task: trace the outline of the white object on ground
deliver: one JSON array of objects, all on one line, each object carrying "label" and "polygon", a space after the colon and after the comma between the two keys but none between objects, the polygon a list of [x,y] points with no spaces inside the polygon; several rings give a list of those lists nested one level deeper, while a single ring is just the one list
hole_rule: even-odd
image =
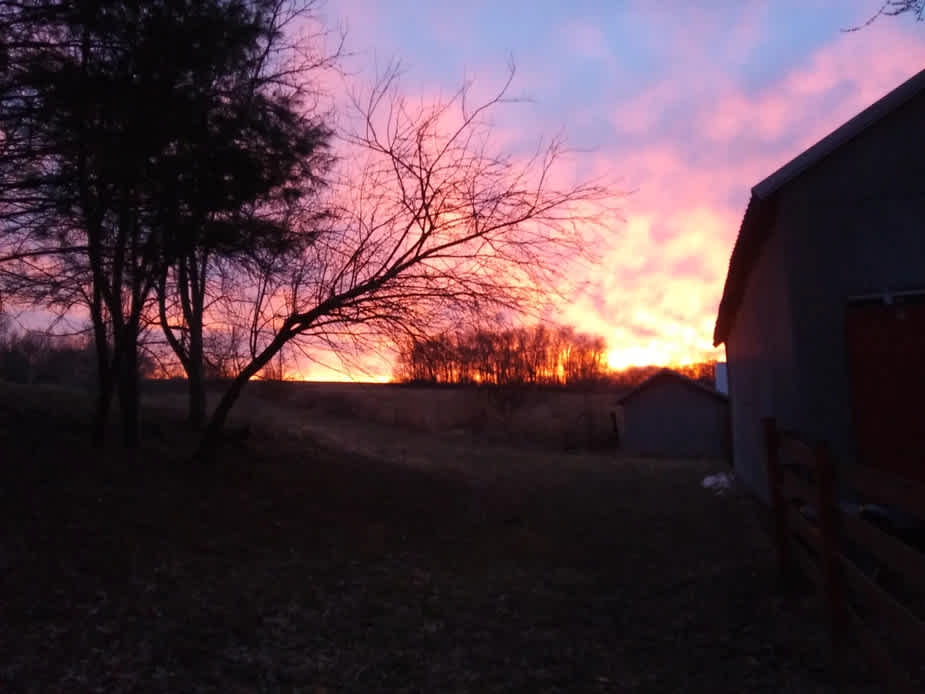
[{"label": "white object on ground", "polygon": [[721,473],[705,477],[701,483],[703,487],[711,490],[718,494],[722,494],[733,487],[735,481],[734,474],[730,472],[728,473]]}]

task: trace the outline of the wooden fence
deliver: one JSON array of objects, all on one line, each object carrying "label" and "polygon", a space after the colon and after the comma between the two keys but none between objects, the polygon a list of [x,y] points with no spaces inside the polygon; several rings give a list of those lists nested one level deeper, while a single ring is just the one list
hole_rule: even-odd
[{"label": "wooden fence", "polygon": [[874,671],[883,679],[888,691],[900,693],[925,692],[922,679],[925,665],[925,624],[920,617],[925,603],[925,554],[868,521],[839,500],[854,497],[867,503],[884,504],[925,520],[925,486],[897,478],[875,469],[856,465],[836,468],[827,447],[790,432],[779,430],[773,418],[763,420],[767,450],[767,471],[774,523],[775,547],[783,581],[790,583],[801,573],[810,579],[824,596],[832,644],[839,650],[850,636],[861,648]]}]

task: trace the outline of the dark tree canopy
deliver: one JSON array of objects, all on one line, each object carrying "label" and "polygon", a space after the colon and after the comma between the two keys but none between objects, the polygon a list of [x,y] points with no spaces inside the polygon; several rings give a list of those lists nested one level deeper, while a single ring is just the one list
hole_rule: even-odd
[{"label": "dark tree canopy", "polygon": [[[209,253],[231,257],[265,246],[275,249],[296,245],[286,216],[316,189],[329,159],[325,150],[330,133],[302,102],[305,90],[292,87],[303,66],[288,63],[282,28],[310,6],[282,0],[34,0],[30,2],[0,2],[0,133],[0,229],[5,288],[21,299],[66,311],[83,304],[93,320],[99,377],[98,420],[104,421],[111,389],[117,382],[126,444],[133,445],[137,436],[138,342],[149,316],[152,292],[165,288],[167,274],[179,266],[177,290],[188,314],[201,332],[202,304],[199,278],[205,274]],[[201,363],[201,349],[190,350],[184,356]]]}]

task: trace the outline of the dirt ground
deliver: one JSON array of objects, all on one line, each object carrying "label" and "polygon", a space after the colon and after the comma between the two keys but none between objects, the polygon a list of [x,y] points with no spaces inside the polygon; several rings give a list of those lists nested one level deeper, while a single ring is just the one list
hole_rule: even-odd
[{"label": "dirt ground", "polygon": [[612,454],[572,454],[481,445],[468,435],[417,438],[334,418],[308,417],[303,412],[252,406],[253,432],[245,444],[227,449],[214,469],[190,465],[192,441],[177,418],[165,413],[147,417],[142,451],[95,453],[86,447],[85,415],[71,395],[41,393],[3,387],[0,398],[0,692],[785,692],[875,692],[860,672],[843,662],[836,681],[816,600],[777,595],[771,550],[751,503],[733,492],[718,496],[700,485],[704,476],[724,469],[714,462],[621,459]]}]

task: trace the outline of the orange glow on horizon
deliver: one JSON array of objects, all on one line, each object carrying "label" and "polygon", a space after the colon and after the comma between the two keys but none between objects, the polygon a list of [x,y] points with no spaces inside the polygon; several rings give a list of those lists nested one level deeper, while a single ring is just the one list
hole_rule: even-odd
[{"label": "orange glow on horizon", "polygon": [[723,360],[724,357],[719,350],[708,352],[691,353],[670,345],[657,344],[648,346],[633,346],[610,349],[607,354],[607,365],[610,370],[617,372],[633,367],[651,366],[678,367],[715,360]]},{"label": "orange glow on horizon", "polygon": [[286,369],[284,380],[298,382],[358,383],[387,383],[391,381],[391,366],[387,370],[368,373],[358,370],[352,373],[337,369],[316,364],[306,366]]},{"label": "orange glow on horizon", "polygon": [[[710,361],[724,361],[722,350],[702,351],[692,351],[685,349],[685,345],[672,345],[665,342],[645,345],[631,345],[608,349],[606,356],[607,371],[618,372],[634,367],[660,366],[672,368]],[[302,368],[287,369],[284,380],[298,382],[365,383],[387,383],[392,381],[391,368],[377,373],[365,373],[361,372],[349,373],[332,368],[315,364]]]}]

